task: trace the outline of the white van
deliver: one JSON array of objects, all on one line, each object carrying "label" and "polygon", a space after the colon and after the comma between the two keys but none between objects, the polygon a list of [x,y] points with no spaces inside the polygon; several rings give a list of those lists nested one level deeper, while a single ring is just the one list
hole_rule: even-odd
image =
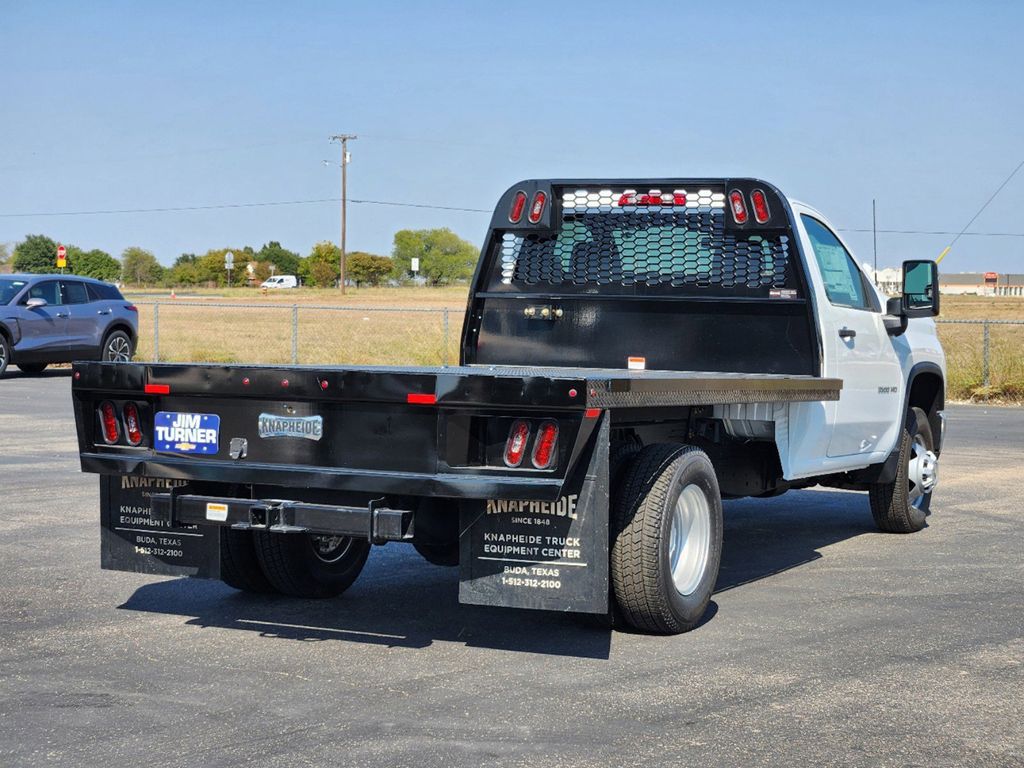
[{"label": "white van", "polygon": [[269,289],[280,288],[298,288],[298,281],[295,275],[279,275],[272,276],[262,283],[260,287]]}]

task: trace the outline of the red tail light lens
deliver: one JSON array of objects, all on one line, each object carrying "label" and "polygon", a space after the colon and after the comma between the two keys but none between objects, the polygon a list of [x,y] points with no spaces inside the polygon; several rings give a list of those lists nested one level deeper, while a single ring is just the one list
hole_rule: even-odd
[{"label": "red tail light lens", "polygon": [[537,191],[534,195],[528,217],[529,222],[535,224],[541,220],[547,200],[547,196],[545,192],[541,191]]},{"label": "red tail light lens", "polygon": [[124,423],[126,439],[130,445],[137,446],[141,444],[143,437],[141,427],[141,421],[137,405],[133,402],[129,402],[124,405],[122,413]]},{"label": "red tail light lens", "polygon": [[541,425],[534,443],[533,453],[531,458],[533,466],[538,469],[546,469],[552,466],[556,453],[558,434],[558,424],[553,421],[545,421]]},{"label": "red tail light lens", "polygon": [[138,310],[136,306],[132,304],[127,304],[123,306],[127,310],[133,312],[138,312]]},{"label": "red tail light lens", "polygon": [[505,464],[510,467],[518,467],[522,462],[525,454],[530,432],[529,424],[524,420],[517,420],[511,427],[506,444],[504,455]]},{"label": "red tail light lens", "polygon": [[756,189],[751,192],[751,201],[753,209],[754,217],[757,222],[762,224],[767,223],[770,217],[770,213],[765,193],[761,189]]},{"label": "red tail light lens", "polygon": [[516,193],[512,203],[509,215],[509,221],[514,224],[520,221],[524,212],[527,200],[527,193],[521,190]]},{"label": "red tail light lens", "polygon": [[112,402],[108,401],[103,401],[99,407],[99,413],[104,441],[108,444],[116,444],[120,436],[120,429],[118,421],[116,408]]},{"label": "red tail light lens", "polygon": [[746,205],[743,195],[739,190],[732,190],[729,194],[729,199],[730,207],[734,221],[738,224],[746,223],[749,217],[747,212]]},{"label": "red tail light lens", "polygon": [[652,190],[648,193],[637,194],[634,190],[627,190],[618,199],[618,206],[686,206],[686,190],[676,190],[671,194],[663,193],[659,190]]}]

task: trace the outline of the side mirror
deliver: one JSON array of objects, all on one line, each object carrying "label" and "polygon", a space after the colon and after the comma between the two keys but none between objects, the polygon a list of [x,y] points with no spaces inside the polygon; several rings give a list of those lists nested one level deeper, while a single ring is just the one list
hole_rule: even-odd
[{"label": "side mirror", "polygon": [[939,277],[937,264],[933,261],[922,260],[904,261],[903,268],[901,314],[907,318],[935,316],[939,314]]},{"label": "side mirror", "polygon": [[42,298],[29,298],[26,303],[26,307],[29,309],[41,308],[47,306],[47,301]]}]

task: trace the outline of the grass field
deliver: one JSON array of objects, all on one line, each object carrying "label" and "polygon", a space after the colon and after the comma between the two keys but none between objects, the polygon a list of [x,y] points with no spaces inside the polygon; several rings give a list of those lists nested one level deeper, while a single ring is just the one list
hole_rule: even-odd
[{"label": "grass field", "polygon": [[[414,287],[349,289],[344,297],[332,289],[303,289],[272,292],[265,295],[251,289],[231,289],[182,291],[172,300],[168,291],[126,293],[140,308],[139,359],[154,359],[154,302],[159,302],[159,356],[160,360],[241,363],[290,363],[296,358],[301,364],[452,364],[456,362],[467,292],[462,286],[439,288]],[[949,398],[957,400],[995,400],[1024,403],[1024,325],[989,325],[989,387],[984,386],[983,325],[939,324],[939,331],[949,362]],[[1024,320],[1024,298],[997,298],[966,296],[943,296],[941,320]],[[293,358],[293,323],[297,330]]]}]

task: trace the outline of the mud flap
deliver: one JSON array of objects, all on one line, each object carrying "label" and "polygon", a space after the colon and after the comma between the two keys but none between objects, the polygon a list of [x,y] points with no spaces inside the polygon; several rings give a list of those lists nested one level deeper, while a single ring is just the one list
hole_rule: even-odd
[{"label": "mud flap", "polygon": [[220,533],[218,527],[200,526],[171,526],[165,521],[152,518],[150,496],[154,493],[167,493],[171,488],[182,485],[184,481],[132,476],[100,475],[101,524],[101,567],[105,569],[162,575],[219,579],[220,575]]},{"label": "mud flap", "polygon": [[605,412],[557,503],[491,499],[463,503],[460,514],[460,602],[468,604],[588,613],[607,613],[609,586],[609,471],[609,423]]}]

